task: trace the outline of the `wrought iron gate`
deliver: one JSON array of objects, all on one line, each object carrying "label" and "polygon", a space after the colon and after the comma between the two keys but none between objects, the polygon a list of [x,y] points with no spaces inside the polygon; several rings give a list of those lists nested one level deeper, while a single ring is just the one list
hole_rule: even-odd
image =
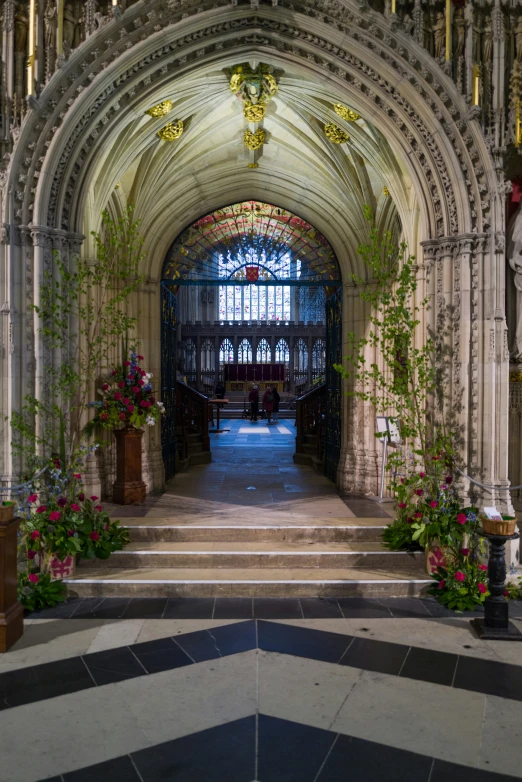
[{"label": "wrought iron gate", "polygon": [[161,374],[162,400],[165,406],[165,414],[162,418],[161,436],[162,440],[162,453],[165,471],[165,480],[172,478],[175,473],[176,451],[176,424],[175,420],[176,404],[176,337],[177,315],[177,295],[164,284],[161,284],[162,323],[161,336]]},{"label": "wrought iron gate", "polygon": [[342,364],[342,288],[341,288],[326,301],[327,344],[326,349],[326,409],[324,467],[325,475],[336,484],[337,480],[337,471],[340,457],[341,443],[341,403],[342,383],[340,374],[334,369],[333,364]]}]

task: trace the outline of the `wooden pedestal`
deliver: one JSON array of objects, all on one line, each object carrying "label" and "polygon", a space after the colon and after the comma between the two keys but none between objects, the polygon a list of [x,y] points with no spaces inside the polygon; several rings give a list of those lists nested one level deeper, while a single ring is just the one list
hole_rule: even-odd
[{"label": "wooden pedestal", "polygon": [[17,601],[17,534],[20,520],[15,518],[0,524],[0,653],[5,653],[23,634],[23,606]]},{"label": "wooden pedestal", "polygon": [[142,479],[142,443],[143,431],[132,428],[128,428],[114,431],[117,445],[117,459],[116,480],[113,486],[113,502],[122,505],[141,503],[146,499],[146,486]]}]

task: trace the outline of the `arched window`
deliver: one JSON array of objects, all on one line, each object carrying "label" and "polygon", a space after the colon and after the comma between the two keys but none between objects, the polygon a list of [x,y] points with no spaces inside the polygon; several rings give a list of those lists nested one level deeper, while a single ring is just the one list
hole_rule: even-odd
[{"label": "arched window", "polygon": [[257,349],[257,354],[256,359],[257,363],[271,363],[271,349],[269,344],[266,339],[262,339],[259,343]]},{"label": "arched window", "polygon": [[226,339],[221,343],[219,355],[219,359],[221,364],[234,362],[234,351],[233,346],[230,340]]},{"label": "arched window", "polygon": [[190,338],[182,343],[183,374],[186,379],[187,384],[193,387],[196,385],[196,343]]},{"label": "arched window", "polygon": [[305,389],[308,384],[308,347],[306,342],[302,339],[298,339],[295,346],[294,359],[294,363],[295,367],[294,372],[294,376],[296,391],[297,396]]},{"label": "arched window", "polygon": [[325,372],[326,350],[325,340],[321,339],[317,339],[314,343],[312,351],[312,380],[315,382],[324,380]]},{"label": "arched window", "polygon": [[252,363],[252,350],[250,341],[244,338],[239,345],[238,350],[238,363]]},{"label": "arched window", "polygon": [[288,363],[289,361],[289,347],[287,341],[284,339],[280,339],[277,344],[275,350],[275,362]]},{"label": "arched window", "polygon": [[215,371],[215,348],[214,341],[209,339],[205,339],[201,344],[201,367],[202,371]]}]

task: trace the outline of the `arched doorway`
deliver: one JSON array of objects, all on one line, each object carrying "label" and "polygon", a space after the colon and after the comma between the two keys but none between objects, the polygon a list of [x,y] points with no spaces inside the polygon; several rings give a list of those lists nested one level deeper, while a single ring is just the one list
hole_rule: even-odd
[{"label": "arched doorway", "polygon": [[[169,248],[162,270],[162,386],[166,409],[162,441],[166,480],[174,474],[175,452],[175,366],[178,379],[210,396],[218,381],[224,382],[227,392],[247,392],[252,383],[258,383],[262,391],[272,384],[297,396],[327,379],[325,390],[326,428],[325,462],[328,476],[336,483],[341,444],[341,380],[331,366],[341,360],[342,320],[341,271],[334,250],[322,233],[301,217],[285,209],[260,201],[250,200],[228,205],[200,218],[182,231]],[[194,347],[196,359],[189,367],[187,345]],[[181,326],[182,332],[172,327],[173,320]]]}]

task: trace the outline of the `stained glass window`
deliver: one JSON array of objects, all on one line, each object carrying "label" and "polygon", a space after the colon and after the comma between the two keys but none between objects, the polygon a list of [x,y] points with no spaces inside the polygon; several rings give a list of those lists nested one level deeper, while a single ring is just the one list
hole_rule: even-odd
[{"label": "stained glass window", "polygon": [[288,344],[285,339],[280,339],[277,344],[275,350],[275,362],[281,362],[288,363],[290,358],[289,355],[289,348]]},{"label": "stained glass window", "polygon": [[256,359],[257,363],[271,363],[271,349],[269,344],[266,339],[262,339],[259,343],[257,349],[257,354]]},{"label": "stained glass window", "polygon": [[252,363],[252,350],[250,341],[244,338],[239,345],[238,350],[238,363]]},{"label": "stained glass window", "polygon": [[221,343],[219,357],[220,363],[234,363],[234,351],[233,346],[230,340],[226,339]]},{"label": "stained glass window", "polygon": [[312,379],[315,381],[324,380],[326,356],[326,347],[324,339],[317,339],[314,343],[312,351]]}]

